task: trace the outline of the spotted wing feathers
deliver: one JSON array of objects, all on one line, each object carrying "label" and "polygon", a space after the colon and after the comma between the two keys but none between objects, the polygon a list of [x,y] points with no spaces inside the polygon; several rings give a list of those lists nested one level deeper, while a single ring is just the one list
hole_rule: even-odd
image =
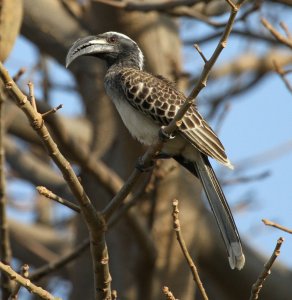
[{"label": "spotted wing feathers", "polygon": [[[186,99],[185,95],[178,91],[175,86],[159,76],[154,76],[148,73],[138,70],[130,68],[123,68],[119,74],[120,83],[128,101],[132,106],[150,118],[159,125],[168,125],[171,121],[183,103]],[[192,105],[184,116],[180,130],[181,135],[191,142],[195,147],[203,153],[217,160],[223,164],[232,167],[225,153],[225,149],[216,135],[197,110],[195,105]]]}]

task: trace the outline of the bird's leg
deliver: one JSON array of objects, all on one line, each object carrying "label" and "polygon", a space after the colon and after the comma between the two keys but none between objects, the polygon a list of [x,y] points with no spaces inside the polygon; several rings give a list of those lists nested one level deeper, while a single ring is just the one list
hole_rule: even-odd
[{"label": "bird's leg", "polygon": [[140,157],[139,156],[138,161],[136,165],[136,168],[142,172],[148,172],[152,170],[155,166],[155,164],[156,160],[161,159],[168,159],[172,157],[168,154],[161,152],[157,154],[156,154],[154,158],[146,165],[145,164],[143,161],[142,157]]},{"label": "bird's leg", "polygon": [[164,141],[162,142],[167,142],[168,140],[176,138],[175,137],[175,133],[173,133],[169,134],[164,131],[165,126],[162,126],[160,130],[159,131],[159,136],[160,140]]},{"label": "bird's leg", "polygon": [[152,170],[154,168],[155,164],[155,159],[151,159],[146,165],[145,162],[144,162],[142,157],[139,157],[135,167],[137,169],[141,172],[148,172]]}]

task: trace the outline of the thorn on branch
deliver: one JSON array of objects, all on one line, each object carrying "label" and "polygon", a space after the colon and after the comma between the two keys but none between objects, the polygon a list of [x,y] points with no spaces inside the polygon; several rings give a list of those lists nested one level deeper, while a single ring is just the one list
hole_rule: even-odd
[{"label": "thorn on branch", "polygon": [[63,108],[63,104],[62,104],[58,105],[59,106],[53,108],[46,112],[42,114],[43,119],[44,118],[50,115],[51,114],[56,113],[59,109]]},{"label": "thorn on branch", "polygon": [[197,51],[203,60],[205,64],[209,61],[207,59],[200,48],[198,44],[194,44],[194,47]]},{"label": "thorn on branch", "polygon": [[264,266],[264,270],[263,271],[259,276],[256,282],[253,284],[250,297],[249,300],[257,300],[259,296],[259,293],[263,285],[263,284],[267,278],[271,273],[271,268],[274,263],[276,259],[279,255],[280,253],[280,249],[284,241],[284,238],[280,237],[278,240],[275,248],[272,255],[269,260]]}]

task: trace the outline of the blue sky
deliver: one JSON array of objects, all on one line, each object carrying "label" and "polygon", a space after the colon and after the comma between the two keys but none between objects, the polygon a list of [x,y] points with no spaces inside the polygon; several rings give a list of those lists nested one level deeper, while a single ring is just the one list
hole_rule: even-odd
[{"label": "blue sky", "polygon": [[[291,142],[292,114],[292,96],[285,87],[283,83],[276,74],[271,74],[254,89],[240,97],[233,97],[231,109],[226,118],[220,132],[220,137],[232,162],[236,165],[248,158],[264,154],[267,151],[285,143]],[[291,267],[292,237],[273,228],[269,228],[262,224],[261,219],[266,218],[276,221],[285,226],[292,228],[291,216],[292,210],[292,186],[291,181],[292,147],[284,154],[274,159],[260,164],[248,165],[243,175],[252,175],[267,171],[272,172],[269,177],[260,181],[224,187],[226,195],[231,207],[243,199],[253,199],[254,203],[246,210],[236,213],[235,218],[243,240],[266,255],[272,254],[277,238],[283,235],[286,239],[281,251],[280,260]],[[21,37],[17,41],[12,53],[5,64],[11,74],[15,74],[20,67],[24,67],[28,70],[37,62],[37,52],[28,41]],[[66,93],[59,91],[55,91],[50,94],[53,105],[64,104],[64,108],[60,113],[72,115],[80,112],[82,108],[79,103],[79,99],[76,93]],[[54,71],[54,80],[70,85],[74,85],[73,79],[69,72],[52,61],[49,69]],[[185,49],[184,53],[186,69],[189,71],[193,69],[202,67],[202,62],[195,50]],[[8,187],[8,192],[17,196],[23,188],[21,193],[26,199],[33,198],[34,192],[31,187],[16,181]],[[238,49],[244,49],[240,39],[232,39],[220,59],[219,64],[225,59],[236,55]],[[224,171],[224,178],[232,178],[238,174],[234,171]],[[34,79],[36,87],[39,77],[36,73],[32,79],[24,75],[24,81]],[[223,172],[222,167],[212,161],[216,171]],[[209,45],[203,50],[211,54],[214,45]],[[203,105],[204,95],[199,100],[199,107],[204,111]],[[23,216],[23,220],[29,220],[32,216]],[[193,59],[193,63],[188,63],[187,59]],[[11,211],[10,215],[15,216],[15,212]],[[37,88],[36,95],[41,94]],[[207,87],[205,93],[209,93]]]}]

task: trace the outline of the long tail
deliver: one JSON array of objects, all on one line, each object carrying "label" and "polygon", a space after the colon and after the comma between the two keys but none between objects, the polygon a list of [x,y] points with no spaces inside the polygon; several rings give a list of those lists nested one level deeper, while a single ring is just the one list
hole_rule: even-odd
[{"label": "long tail", "polygon": [[199,159],[194,163],[179,156],[174,157],[178,162],[201,180],[204,189],[216,220],[228,253],[230,266],[232,269],[237,268],[238,270],[242,269],[245,263],[245,258],[243,253],[239,234],[230,209],[220,185],[211,165],[206,155],[201,154]]}]

